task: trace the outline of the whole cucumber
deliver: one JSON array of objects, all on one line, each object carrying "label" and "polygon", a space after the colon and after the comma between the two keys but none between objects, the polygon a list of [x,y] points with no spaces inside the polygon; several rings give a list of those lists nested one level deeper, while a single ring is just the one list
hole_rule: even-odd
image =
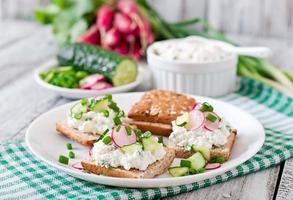
[{"label": "whole cucumber", "polygon": [[136,62],[131,59],[127,57],[122,56],[99,47],[82,43],[72,43],[74,44],[69,44],[60,49],[57,58],[60,66],[72,66],[77,69],[85,71],[91,73],[98,73],[104,75],[114,86],[118,86],[126,84],[135,81],[137,74],[137,66]]}]

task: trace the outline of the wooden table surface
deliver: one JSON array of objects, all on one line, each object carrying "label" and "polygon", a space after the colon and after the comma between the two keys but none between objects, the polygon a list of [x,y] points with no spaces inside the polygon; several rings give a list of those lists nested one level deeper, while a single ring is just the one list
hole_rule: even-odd
[{"label": "wooden table surface", "polygon": [[[68,100],[42,89],[34,82],[33,75],[33,70],[45,62],[54,57],[57,49],[49,30],[34,23],[17,21],[5,21],[0,23],[0,106],[0,142],[11,140],[23,139],[28,125],[41,114],[57,106],[68,102]],[[233,199],[249,200],[254,199],[260,200],[275,199],[293,199],[293,158],[278,166],[253,174],[237,178],[224,183],[212,186],[196,191],[176,196],[170,199]],[[274,38],[256,38],[244,36],[238,36],[232,35],[231,37],[243,44],[266,45],[273,48],[277,53],[272,60],[276,65],[288,68],[292,66],[293,46],[292,42]]]}]

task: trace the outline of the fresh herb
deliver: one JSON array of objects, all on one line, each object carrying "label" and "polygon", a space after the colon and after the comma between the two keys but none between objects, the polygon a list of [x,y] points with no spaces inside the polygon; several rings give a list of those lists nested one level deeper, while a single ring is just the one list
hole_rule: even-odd
[{"label": "fresh herb", "polygon": [[189,173],[192,174],[196,174],[198,172],[193,168],[189,168]]},{"label": "fresh herb", "polygon": [[126,125],[128,126],[125,126],[126,131],[128,136],[130,136],[132,134],[132,130],[130,126]]},{"label": "fresh herb", "polygon": [[164,144],[164,141],[162,136],[159,136],[158,139],[158,143],[160,143]]},{"label": "fresh herb", "polygon": [[69,158],[63,155],[60,155],[58,160],[60,163],[68,165],[69,161]]},{"label": "fresh herb", "polygon": [[68,150],[72,150],[73,148],[71,143],[67,143],[67,145],[66,145]]},{"label": "fresh herb", "polygon": [[107,106],[115,112],[117,113],[121,110],[120,109],[117,105],[118,104],[112,101],[112,102]]},{"label": "fresh herb", "polygon": [[214,123],[215,122],[217,121],[217,117],[214,115],[209,113],[206,117],[206,119]]},{"label": "fresh herb", "polygon": [[88,104],[88,100],[85,98],[84,97],[81,101],[81,105],[86,106]]},{"label": "fresh herb", "polygon": [[109,136],[105,136],[102,140],[103,143],[105,144],[109,144],[111,141],[111,137]]},{"label": "fresh herb", "polygon": [[100,136],[96,142],[100,141],[102,138],[103,140],[103,138],[109,131],[109,129],[106,129]]},{"label": "fresh herb", "polygon": [[144,132],[141,136],[141,138],[148,138],[152,136],[152,133],[149,131]]},{"label": "fresh herb", "polygon": [[116,132],[119,132],[121,128],[121,125],[118,125],[116,129]]},{"label": "fresh herb", "polygon": [[205,172],[205,168],[203,167],[197,170],[197,173],[201,173]]},{"label": "fresh herb", "polygon": [[142,131],[140,129],[136,128],[135,130],[134,128],[134,132],[138,138],[140,138],[142,134]]},{"label": "fresh herb", "polygon": [[191,166],[191,161],[189,160],[181,160],[180,163],[181,168],[182,167],[186,167],[190,168]]},{"label": "fresh herb", "polygon": [[120,117],[119,117],[116,115],[113,119],[114,124],[117,126],[122,124]]},{"label": "fresh herb", "polygon": [[225,162],[225,158],[222,156],[215,156],[217,157],[212,157],[209,161],[209,163],[218,163],[223,164]]},{"label": "fresh herb", "polygon": [[75,157],[75,153],[72,151],[70,151],[68,156],[70,157],[68,158],[74,159]]},{"label": "fresh herb", "polygon": [[104,117],[109,117],[109,111],[107,110],[102,110],[101,112],[103,113]]},{"label": "fresh herb", "polygon": [[212,112],[213,110],[213,108],[209,103],[205,102],[203,103],[202,103],[199,109],[200,111],[205,112],[207,111]]}]

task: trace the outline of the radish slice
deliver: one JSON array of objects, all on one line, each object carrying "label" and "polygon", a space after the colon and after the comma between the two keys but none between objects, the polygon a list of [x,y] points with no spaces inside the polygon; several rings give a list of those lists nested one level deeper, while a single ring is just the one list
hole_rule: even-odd
[{"label": "radish slice", "polygon": [[82,167],[81,162],[77,162],[77,163],[72,164],[72,167],[79,170],[84,170],[83,165]]},{"label": "radish slice", "polygon": [[92,155],[93,147],[92,145],[89,149],[89,153],[88,151],[89,155],[90,157]]},{"label": "radish slice", "polygon": [[116,146],[120,147],[134,143],[137,141],[137,138],[133,130],[131,135],[128,135],[126,129],[124,125],[123,124],[118,132],[117,133],[116,129],[113,129],[112,134],[112,139]]},{"label": "radish slice", "polygon": [[189,112],[189,116],[190,120],[188,124],[188,129],[193,130],[195,130],[199,128],[204,124],[205,120],[204,114],[201,111],[197,110],[191,110],[193,111]]},{"label": "radish slice", "polygon": [[104,76],[100,74],[93,74],[88,76],[87,76],[81,80],[80,81],[80,89],[89,89],[94,85],[99,82],[104,81]]},{"label": "radish slice", "polygon": [[192,110],[197,109],[197,111],[199,107],[200,109],[201,103],[197,102],[193,105]]},{"label": "radish slice", "polygon": [[95,90],[102,90],[112,88],[113,86],[108,83],[104,82],[100,82],[96,83],[90,87],[90,89]]},{"label": "radish slice", "polygon": [[205,168],[207,169],[205,170],[211,170],[216,169],[222,166],[221,165],[220,163],[208,163]]},{"label": "radish slice", "polygon": [[214,122],[208,121],[210,120],[205,120],[204,127],[205,128],[210,131],[213,131],[218,128],[220,120],[220,118],[216,113],[212,112],[205,112],[205,117],[209,115],[207,114],[211,114],[217,117],[216,121]]}]

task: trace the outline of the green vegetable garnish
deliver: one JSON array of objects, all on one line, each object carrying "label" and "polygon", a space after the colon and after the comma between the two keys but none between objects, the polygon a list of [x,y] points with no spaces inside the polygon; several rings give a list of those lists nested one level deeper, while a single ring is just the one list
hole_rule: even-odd
[{"label": "green vegetable garnish", "polygon": [[214,115],[209,113],[206,117],[206,119],[214,123],[215,121],[216,123],[217,117]]},{"label": "green vegetable garnish", "polygon": [[132,133],[132,130],[130,126],[126,125],[128,126],[125,126],[125,128],[128,136],[129,134],[129,137]]},{"label": "green vegetable garnish", "polygon": [[101,111],[105,117],[109,117],[109,111],[108,110],[105,110]]},{"label": "green vegetable garnish", "polygon": [[163,144],[164,140],[163,142],[163,137],[161,136],[158,137],[158,142]]},{"label": "green vegetable garnish", "polygon": [[201,173],[205,172],[205,168],[203,167],[197,170],[197,173]]},{"label": "green vegetable garnish", "polygon": [[106,129],[100,136],[96,142],[100,141],[109,131],[109,129]]},{"label": "green vegetable garnish", "polygon": [[116,115],[113,119],[114,124],[117,126],[122,124],[121,119],[117,116]]},{"label": "green vegetable garnish", "polygon": [[192,174],[196,174],[198,172],[193,168],[189,168],[189,173]]},{"label": "green vegetable garnish", "polygon": [[203,103],[202,103],[199,109],[200,111],[205,112],[207,111],[212,112],[213,110],[213,108],[209,103],[205,102]]},{"label": "green vegetable garnish", "polygon": [[70,151],[69,154],[69,158],[74,159],[75,157],[75,153],[72,151]]},{"label": "green vegetable garnish", "polygon": [[121,128],[121,125],[118,125],[116,129],[117,132],[119,132]]},{"label": "green vegetable garnish", "polygon": [[108,107],[114,111],[114,112],[118,113],[120,110],[120,109],[115,102],[112,101],[109,105]]},{"label": "green vegetable garnish", "polygon": [[58,160],[60,163],[68,165],[69,161],[69,158],[63,155],[60,155]]},{"label": "green vegetable garnish", "polygon": [[147,131],[140,136],[143,138],[148,138],[152,136],[152,133],[149,131]]},{"label": "green vegetable garnish", "polygon": [[109,144],[111,141],[111,137],[109,136],[105,136],[102,140],[103,143],[105,144]]},{"label": "green vegetable garnish", "polygon": [[142,134],[142,131],[140,129],[136,128],[135,130],[134,128],[134,131],[137,137],[140,138]]},{"label": "green vegetable garnish", "polygon": [[191,161],[189,160],[181,160],[180,162],[180,166],[183,167],[189,167],[190,169],[191,165]]},{"label": "green vegetable garnish", "polygon": [[67,143],[67,145],[66,145],[68,150],[72,150],[72,144],[71,143]]},{"label": "green vegetable garnish", "polygon": [[85,98],[81,100],[81,105],[86,106],[88,104],[88,100]]},{"label": "green vegetable garnish", "polygon": [[225,162],[225,158],[222,156],[218,156],[216,157],[212,157],[209,161],[209,163],[218,163],[223,164]]}]

